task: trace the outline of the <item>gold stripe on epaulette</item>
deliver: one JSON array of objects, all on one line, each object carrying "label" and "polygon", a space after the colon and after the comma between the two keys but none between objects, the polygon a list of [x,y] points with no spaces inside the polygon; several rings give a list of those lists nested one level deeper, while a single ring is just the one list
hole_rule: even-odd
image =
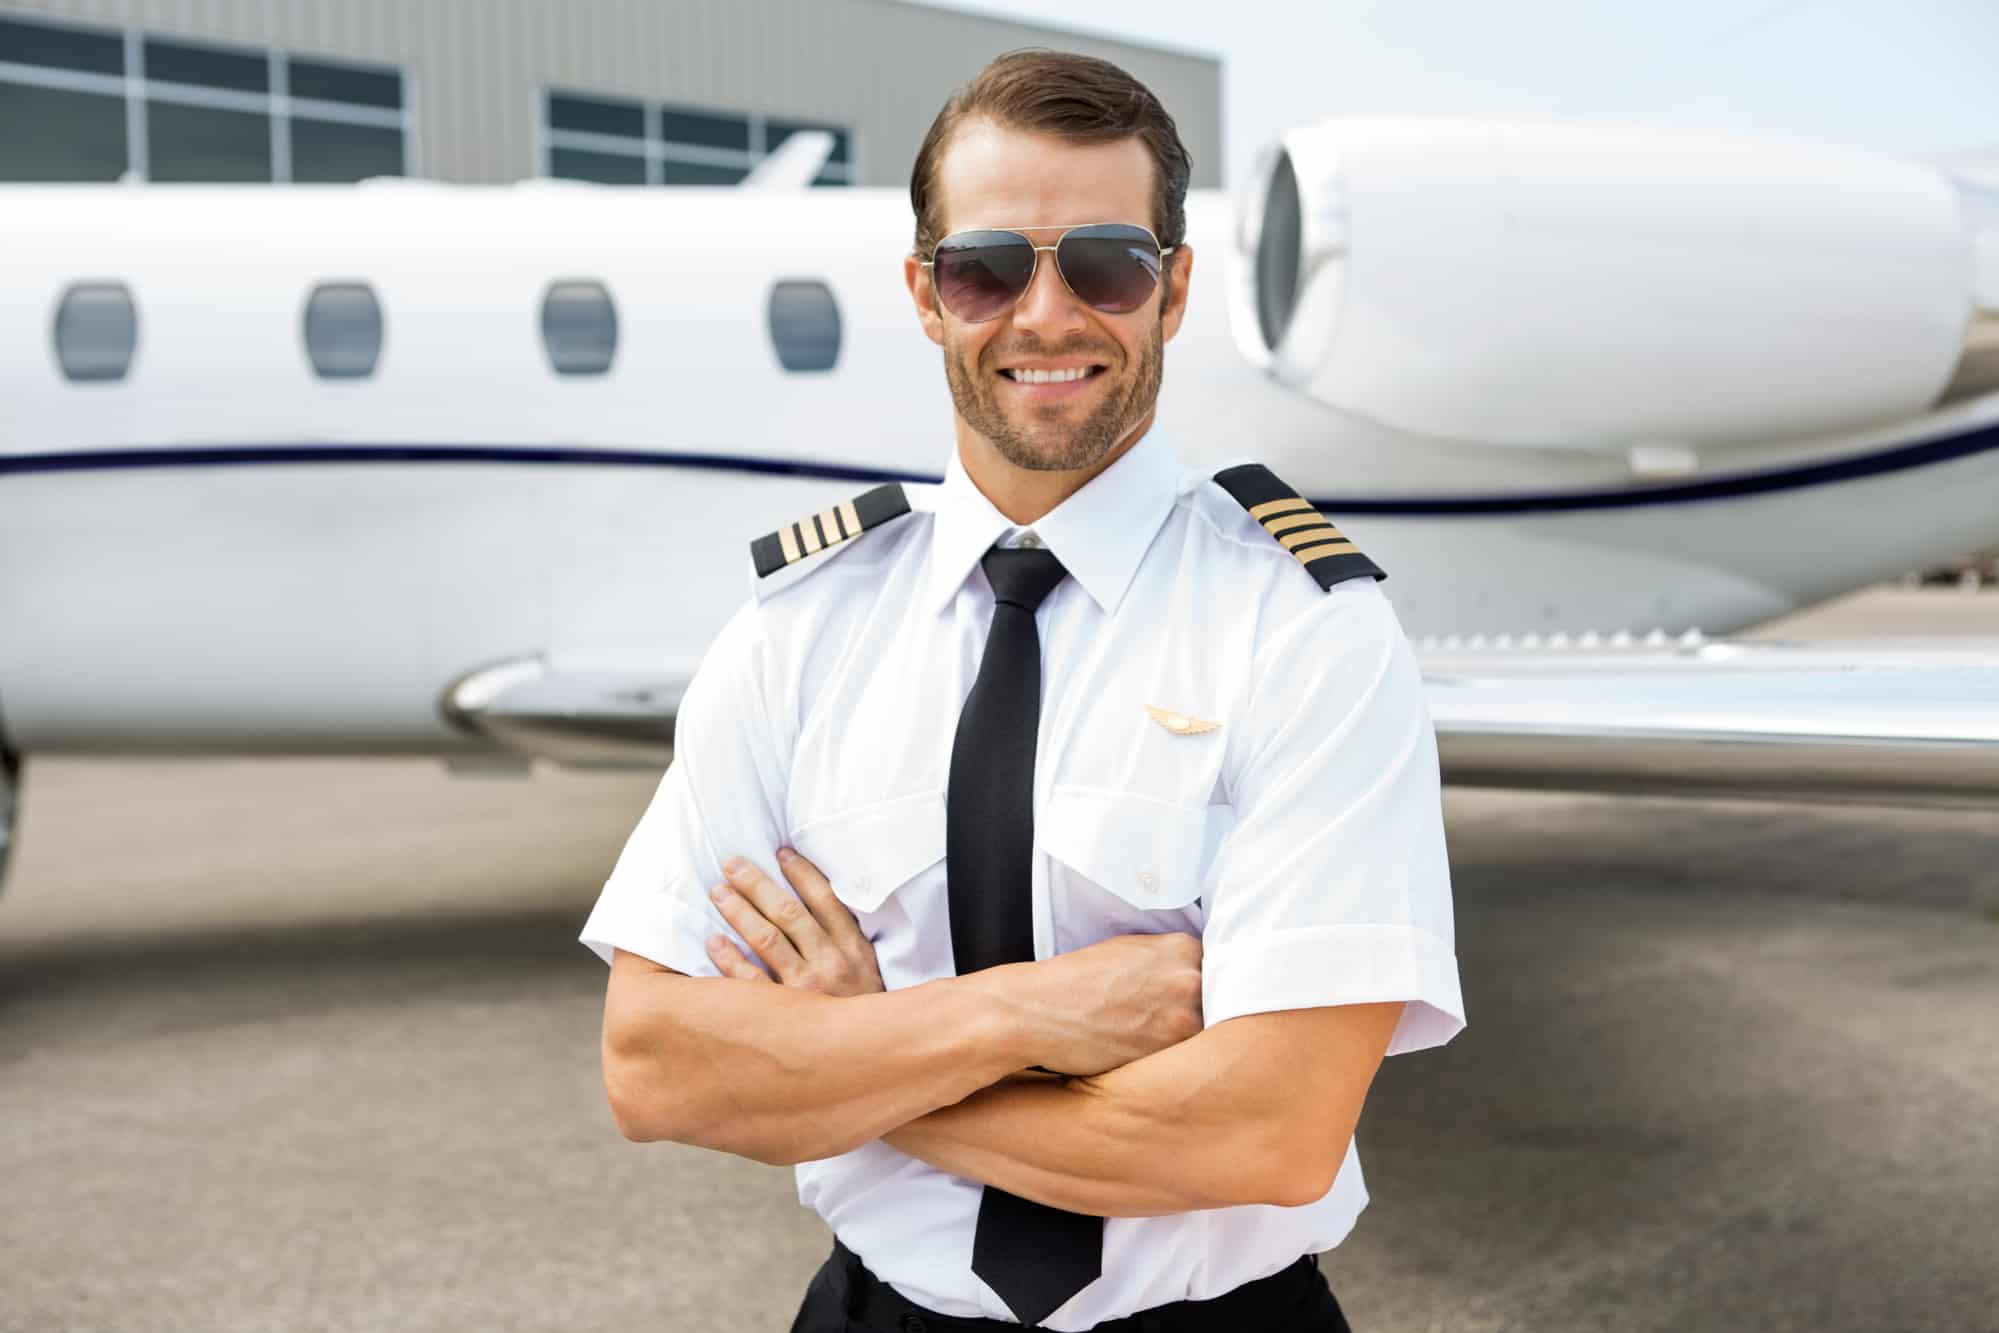
[{"label": "gold stripe on epaulette", "polygon": [[1293,497],[1265,502],[1252,507],[1248,511],[1251,517],[1260,522],[1272,515],[1312,508],[1310,502],[1302,498]]},{"label": "gold stripe on epaulette", "polygon": [[1343,534],[1329,523],[1323,525],[1306,528],[1277,537],[1277,541],[1286,548],[1294,551],[1300,547],[1326,541],[1346,540]]},{"label": "gold stripe on epaulette", "polygon": [[1262,520],[1262,525],[1271,535],[1276,536],[1282,533],[1299,527],[1315,525],[1330,522],[1315,510],[1305,512],[1291,513]]},{"label": "gold stripe on epaulette", "polygon": [[1260,463],[1243,463],[1221,469],[1210,479],[1253,519],[1281,548],[1289,552],[1325,592],[1350,578],[1366,575],[1380,581],[1386,575],[1342,533],[1318,507]]},{"label": "gold stripe on epaulette", "polygon": [[751,542],[752,563],[760,580],[857,537],[879,525],[912,512],[902,485],[891,481],[759,536]]}]

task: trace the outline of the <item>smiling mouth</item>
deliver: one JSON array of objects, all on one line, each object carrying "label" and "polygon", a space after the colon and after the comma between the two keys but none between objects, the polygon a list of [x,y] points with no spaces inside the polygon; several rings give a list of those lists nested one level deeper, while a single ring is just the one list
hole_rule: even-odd
[{"label": "smiling mouth", "polygon": [[1026,372],[1016,368],[1002,368],[996,373],[1012,382],[1028,386],[1057,385],[1079,383],[1095,378],[1105,372],[1107,367],[1100,365],[1091,365],[1078,374],[1074,372],[1058,372],[1053,376],[1045,378],[1021,378]]}]

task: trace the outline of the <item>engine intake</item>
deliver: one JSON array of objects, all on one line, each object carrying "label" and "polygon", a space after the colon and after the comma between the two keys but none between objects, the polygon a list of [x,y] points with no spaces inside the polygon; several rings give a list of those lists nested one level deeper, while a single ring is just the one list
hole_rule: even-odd
[{"label": "engine intake", "polygon": [[1936,405],[1959,369],[1974,315],[1974,239],[1951,181],[1936,169],[1836,149],[1682,130],[1357,118],[1294,129],[1265,149],[1237,206],[1232,324],[1241,349],[1283,382],[1320,401],[1419,434],[1533,447],[1621,450],[1649,443],[1719,444],[1800,436],[1902,419]]}]

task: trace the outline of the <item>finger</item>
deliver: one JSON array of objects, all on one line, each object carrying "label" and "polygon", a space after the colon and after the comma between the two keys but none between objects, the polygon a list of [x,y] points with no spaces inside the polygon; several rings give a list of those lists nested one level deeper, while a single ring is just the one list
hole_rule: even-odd
[{"label": "finger", "polygon": [[738,893],[728,884],[718,884],[710,890],[711,897],[720,913],[753,952],[782,979],[787,980],[804,975],[804,962],[785,934],[766,918],[749,899]]},{"label": "finger", "polygon": [[770,977],[746,957],[726,935],[716,934],[709,937],[707,944],[707,954],[724,976],[750,980],[772,981]]},{"label": "finger", "polygon": [[[732,857],[724,867],[733,888],[753,905],[766,921],[780,931],[796,954],[811,958],[833,947],[817,919],[796,895],[772,881],[760,868],[741,858]],[[774,961],[766,954],[765,961]]]},{"label": "finger", "polygon": [[778,855],[781,871],[824,929],[851,950],[852,946],[866,944],[866,938],[849,908],[836,894],[824,874],[808,859],[790,848],[779,848]]}]

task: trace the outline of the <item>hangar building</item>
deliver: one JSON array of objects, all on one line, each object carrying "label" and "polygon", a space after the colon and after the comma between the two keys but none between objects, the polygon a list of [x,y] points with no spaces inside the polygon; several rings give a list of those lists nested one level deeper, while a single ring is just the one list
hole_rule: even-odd
[{"label": "hangar building", "polygon": [[1042,45],[1108,58],[1148,84],[1173,114],[1193,160],[1195,188],[1221,185],[1221,62],[1215,55],[1123,41],[896,0],[188,0],[0,0],[0,181],[352,181],[383,174],[491,184],[544,175],[633,184],[732,184],[798,128],[830,129],[836,146],[815,184],[903,187],[922,136],[947,95],[1001,50]]}]

